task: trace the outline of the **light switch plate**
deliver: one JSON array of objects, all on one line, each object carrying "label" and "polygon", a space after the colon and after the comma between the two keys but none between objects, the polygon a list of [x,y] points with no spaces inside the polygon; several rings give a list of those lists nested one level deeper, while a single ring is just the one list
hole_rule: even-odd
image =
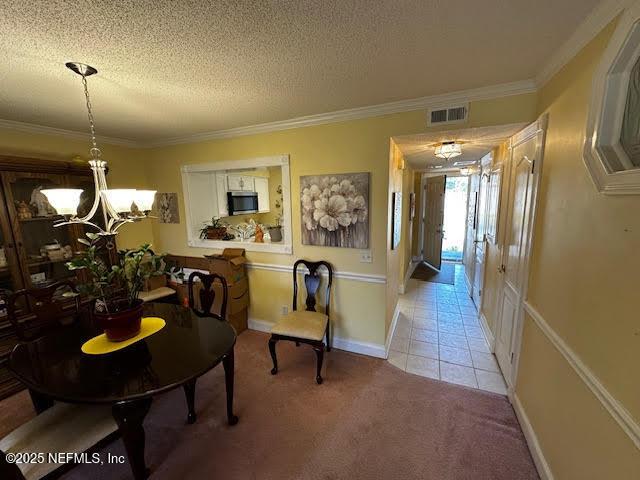
[{"label": "light switch plate", "polygon": [[371,251],[364,251],[366,252],[362,252],[360,256],[360,262],[363,263],[372,263],[373,259],[372,256]]}]

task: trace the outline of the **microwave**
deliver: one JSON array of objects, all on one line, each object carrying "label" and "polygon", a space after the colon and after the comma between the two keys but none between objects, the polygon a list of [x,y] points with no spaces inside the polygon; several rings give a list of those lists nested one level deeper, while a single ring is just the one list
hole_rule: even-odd
[{"label": "microwave", "polygon": [[229,216],[256,213],[258,212],[258,196],[257,192],[237,191],[227,192],[228,204],[228,212]]}]

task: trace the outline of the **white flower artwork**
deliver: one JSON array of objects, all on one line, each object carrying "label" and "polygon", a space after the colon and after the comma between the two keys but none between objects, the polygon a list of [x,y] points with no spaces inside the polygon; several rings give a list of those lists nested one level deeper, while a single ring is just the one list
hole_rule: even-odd
[{"label": "white flower artwork", "polygon": [[307,245],[326,246],[366,249],[369,243],[369,173],[351,173],[349,174],[317,175],[300,177],[302,242]]}]

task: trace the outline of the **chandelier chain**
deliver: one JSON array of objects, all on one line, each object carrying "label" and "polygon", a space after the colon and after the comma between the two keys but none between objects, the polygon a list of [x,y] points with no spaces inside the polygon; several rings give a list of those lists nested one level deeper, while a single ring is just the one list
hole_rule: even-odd
[{"label": "chandelier chain", "polygon": [[95,124],[93,115],[91,102],[89,94],[87,81],[85,75],[82,75],[82,79],[86,101],[87,113],[90,126],[91,137],[92,145],[93,145],[90,151],[91,155],[94,159],[99,159],[101,152],[97,144],[95,132]]}]

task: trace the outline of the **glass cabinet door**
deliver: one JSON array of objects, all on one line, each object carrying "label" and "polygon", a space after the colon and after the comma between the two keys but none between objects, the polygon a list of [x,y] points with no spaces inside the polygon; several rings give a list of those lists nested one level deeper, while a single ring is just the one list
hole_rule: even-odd
[{"label": "glass cabinet door", "polygon": [[26,288],[44,286],[66,278],[72,278],[76,275],[66,268],[65,262],[71,259],[78,246],[76,228],[72,226],[54,227],[54,224],[63,218],[56,213],[40,190],[48,188],[60,188],[66,186],[65,176],[60,175],[41,173],[5,172],[2,175],[7,207],[14,232],[17,256],[21,265],[23,282]]}]

